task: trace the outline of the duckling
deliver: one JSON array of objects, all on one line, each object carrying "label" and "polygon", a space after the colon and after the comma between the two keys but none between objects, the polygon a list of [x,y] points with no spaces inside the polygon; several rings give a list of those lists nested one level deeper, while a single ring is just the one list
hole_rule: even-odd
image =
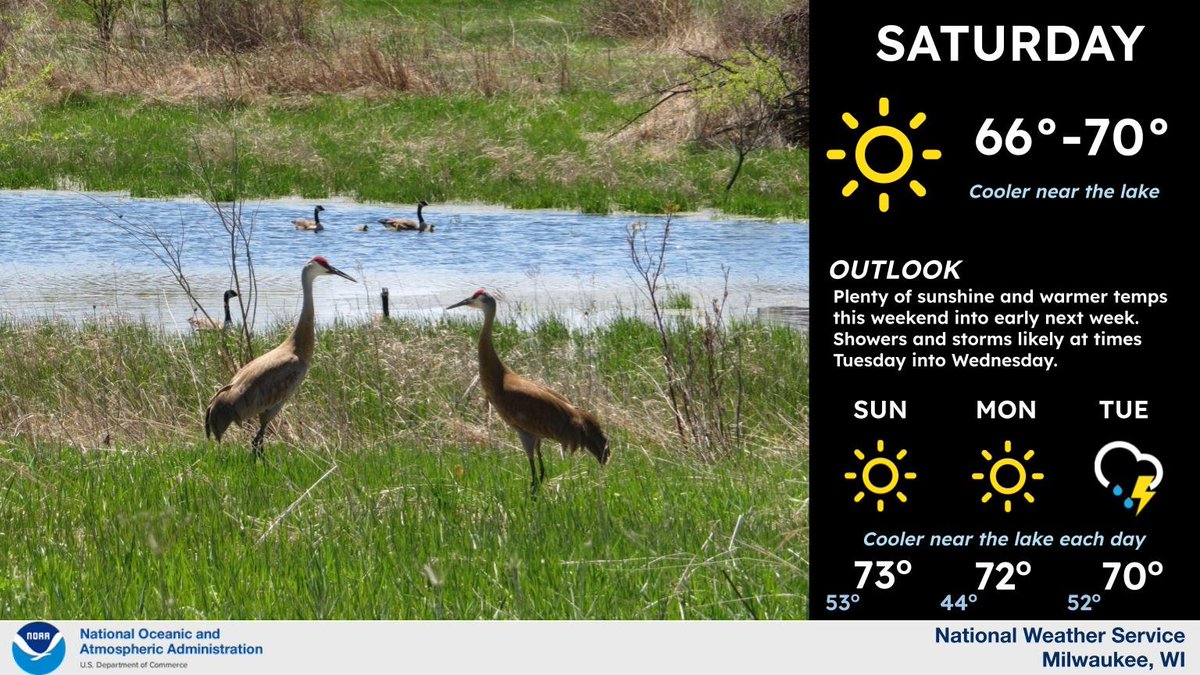
[{"label": "duckling", "polygon": [[433,232],[435,227],[431,224],[427,223],[423,217],[422,208],[429,205],[426,201],[420,200],[417,204],[417,222],[410,219],[394,218],[389,218],[381,219],[377,222],[384,225],[389,231],[402,231]]},{"label": "duckling", "polygon": [[369,225],[365,224],[356,228],[355,232],[368,232],[369,230]]},{"label": "duckling", "polygon": [[324,228],[319,219],[319,213],[325,210],[324,206],[319,205],[314,208],[313,219],[297,219],[292,221],[296,230],[311,231],[318,232],[323,230]]},{"label": "duckling", "polygon": [[193,316],[188,319],[189,325],[190,323],[196,331],[224,331],[229,329],[232,324],[232,319],[229,302],[231,298],[238,297],[238,293],[231,289],[224,292],[224,308],[225,312],[223,321],[214,319]]}]

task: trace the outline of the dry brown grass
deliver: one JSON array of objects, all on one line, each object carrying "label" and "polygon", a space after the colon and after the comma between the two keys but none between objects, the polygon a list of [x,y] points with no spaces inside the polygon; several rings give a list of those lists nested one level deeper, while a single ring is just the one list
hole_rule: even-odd
[{"label": "dry brown grass", "polygon": [[81,59],[55,71],[50,85],[64,98],[79,93],[143,97],[152,102],[173,103],[201,100],[229,101],[244,104],[266,97],[323,94],[340,94],[372,96],[401,92],[418,92],[427,90],[427,82],[401,57],[384,53],[373,39],[323,52],[292,43],[265,48],[239,58],[191,53],[179,54],[157,50],[144,51],[114,46],[99,63],[90,64]]},{"label": "dry brown grass", "polygon": [[225,164],[232,162],[237,154],[257,157],[271,164],[311,167],[314,171],[323,170],[325,160],[311,144],[309,139],[296,129],[271,124],[264,113],[254,108],[226,120],[207,122],[195,136],[196,150],[209,161]]},{"label": "dry brown grass", "polygon": [[325,10],[325,2],[321,0],[185,0],[175,2],[182,20],[178,22],[178,30],[190,47],[199,51],[249,52],[271,44],[306,41],[312,36],[318,19]]},{"label": "dry brown grass", "polygon": [[[98,451],[126,451],[184,439],[203,440],[201,419],[206,401],[231,373],[214,352],[219,335],[179,339],[118,318],[83,328],[54,324],[8,324],[0,329],[0,366],[0,438],[18,438]],[[309,378],[271,431],[273,441],[294,444],[318,440],[341,447],[377,447],[403,439],[420,447],[515,447],[516,440],[502,420],[489,410],[475,380],[477,369],[474,331],[449,326],[391,323],[324,330]],[[530,334],[509,335],[504,358],[513,369],[548,385],[598,415],[608,429],[618,430],[630,447],[674,447],[673,428],[663,422],[672,416],[654,368],[601,375],[572,339],[549,344]],[[745,440],[758,452],[795,452],[791,431],[781,435],[777,429]],[[252,431],[234,429],[225,443],[247,445]]]},{"label": "dry brown grass", "polygon": [[661,105],[653,112],[616,134],[612,140],[618,144],[625,145],[667,146],[672,147],[703,136],[704,119],[695,100],[689,97],[677,96]]},{"label": "dry brown grass", "polygon": [[[206,345],[166,337],[149,340],[144,328],[118,321],[92,331],[78,332],[69,327],[16,327],[5,340],[7,362],[25,364],[31,375],[43,366],[55,370],[55,376],[36,385],[38,390],[0,399],[0,434],[94,450],[141,446],[181,438],[200,438],[202,407],[218,384],[228,378],[217,358],[205,359]],[[477,368],[470,338],[445,331],[428,330],[400,337],[387,325],[338,332],[330,344],[324,344],[308,380],[273,432],[279,442],[294,443],[303,438],[356,438],[358,442],[386,443],[399,433],[431,443],[449,440],[475,445],[494,444],[498,436],[511,443],[499,418],[489,414],[473,378]],[[548,373],[541,361],[563,362],[563,353],[532,355],[520,344],[508,354],[510,362],[582,402],[603,395],[612,413],[630,420],[642,418],[635,410],[621,412],[612,408],[618,398],[594,382],[579,381],[579,374]],[[236,444],[249,438],[236,430],[229,440]],[[363,415],[363,405],[384,409]]]},{"label": "dry brown grass", "polygon": [[585,24],[592,33],[600,36],[622,38],[660,38],[671,34],[679,28],[691,22],[694,12],[690,0],[586,0],[580,8]]},{"label": "dry brown grass", "polygon": [[[0,49],[19,41],[21,50],[0,67],[0,80],[6,71],[55,64],[49,90],[60,100],[79,95],[141,96],[162,104],[215,101],[245,106],[266,97],[334,95],[371,98],[405,92],[425,94],[554,95],[600,87],[642,92],[653,82],[667,83],[687,71],[687,52],[719,54],[744,35],[763,35],[769,24],[784,43],[793,32],[786,21],[768,22],[755,2],[722,3],[716,12],[693,11],[688,0],[599,0],[584,5],[586,21],[606,16],[623,25],[611,28],[634,42],[634,49],[598,54],[591,48],[579,48],[565,26],[563,42],[548,43],[518,39],[515,27],[512,41],[481,43],[467,41],[452,28],[431,23],[418,26],[394,21],[343,22],[324,0],[177,0],[166,36],[156,14],[136,3],[118,24],[110,46],[99,45],[87,21],[59,19],[41,0],[0,0]],[[14,21],[17,16],[36,17],[31,21]]]},{"label": "dry brown grass", "polygon": [[319,50],[297,42],[273,45],[240,55],[180,52],[153,47],[144,49],[116,43],[102,54],[84,46],[46,45],[63,56],[52,77],[51,88],[61,100],[77,94],[139,96],[153,102],[176,103],[211,100],[247,104],[267,98],[327,95],[374,98],[401,92],[444,95],[471,94],[490,96],[509,93],[538,96],[558,94],[573,89],[580,71],[579,60],[565,54],[539,54],[521,46],[501,49],[479,48],[439,52],[429,55],[418,49],[408,50],[381,35],[367,34]]}]

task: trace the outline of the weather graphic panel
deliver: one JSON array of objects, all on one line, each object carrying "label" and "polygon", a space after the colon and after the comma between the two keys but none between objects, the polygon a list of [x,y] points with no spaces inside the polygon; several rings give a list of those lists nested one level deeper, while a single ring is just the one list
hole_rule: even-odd
[{"label": "weather graphic panel", "polygon": [[1187,544],[1195,456],[1188,448],[1187,382],[1194,370],[1188,319],[1195,309],[1184,274],[1192,268],[1188,230],[1179,223],[1193,192],[1187,183],[1195,137],[1184,111],[1178,47],[1188,22],[1167,6],[1092,7],[1085,13],[1040,2],[958,6],[812,3],[812,123],[811,616],[834,619],[1195,619],[1198,607]]}]

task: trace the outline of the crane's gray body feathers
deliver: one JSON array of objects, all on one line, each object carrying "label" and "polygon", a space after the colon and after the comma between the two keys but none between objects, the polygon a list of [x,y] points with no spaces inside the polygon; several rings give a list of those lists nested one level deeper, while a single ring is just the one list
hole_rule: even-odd
[{"label": "crane's gray body feathers", "polygon": [[205,413],[205,437],[215,437],[218,442],[231,424],[243,422],[257,415],[259,419],[259,428],[252,445],[256,457],[262,454],[262,444],[267,426],[299,388],[305,378],[312,359],[315,343],[315,313],[312,288],[313,279],[317,276],[329,274],[341,276],[353,282],[353,278],[330,265],[323,257],[318,256],[311,259],[302,272],[303,306],[295,329],[283,343],[242,367],[228,384],[217,391],[208,404]]},{"label": "crane's gray body feathers", "polygon": [[[306,376],[309,365],[284,344],[252,361],[237,373],[232,381],[217,392],[208,403],[205,419],[206,438],[211,435],[220,441],[227,428],[234,423],[241,423],[258,415],[263,427],[276,415],[290,397],[294,395]],[[260,417],[269,412],[265,422]]]}]

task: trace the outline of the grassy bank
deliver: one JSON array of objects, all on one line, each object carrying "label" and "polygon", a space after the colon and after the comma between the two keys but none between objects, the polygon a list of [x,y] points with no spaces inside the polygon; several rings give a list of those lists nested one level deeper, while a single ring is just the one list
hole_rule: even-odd
[{"label": "grassy bank", "polygon": [[135,197],[186,195],[197,183],[190,168],[199,156],[219,159],[228,155],[235,136],[244,165],[244,195],[255,197],[348,195],[358,200],[402,203],[468,201],[504,204],[518,208],[567,208],[602,213],[615,209],[659,213],[670,205],[686,211],[715,206],[730,212],[752,215],[804,217],[807,212],[807,191],[798,189],[807,173],[807,159],[795,150],[763,150],[745,169],[734,192],[723,193],[730,157],[724,152],[681,147],[653,152],[628,146],[602,148],[596,140],[636,111],[637,104],[619,103],[610,94],[570,94],[541,101],[506,95],[482,100],[472,96],[399,98],[386,101],[353,100],[330,96],[315,97],[300,108],[262,104],[246,110],[215,112],[194,105],[148,104],[132,98],[83,98],[46,109],[16,137],[0,141],[0,187],[49,189],[72,187],[100,191],[130,191]]},{"label": "grassy bank", "polygon": [[790,5],[784,0],[743,0],[737,4],[697,2],[686,20],[664,34],[603,37],[591,30],[580,2],[376,2],[368,0],[311,3],[315,10],[294,38],[268,40],[253,49],[234,53],[197,46],[186,2],[173,3],[176,12],[164,31],[153,2],[135,2],[116,24],[110,44],[100,44],[82,3],[63,0],[21,0],[0,6],[0,188],[58,188],[129,191],[136,196],[190,195],[198,190],[193,168],[201,161],[226,158],[235,134],[248,167],[245,197],[348,195],[361,200],[413,203],[417,199],[498,203],[515,207],[656,212],[710,208],[757,216],[807,217],[808,151],[776,145],[753,153],[732,192],[724,191],[736,157],[727,146],[698,140],[698,130],[720,124],[683,97],[622,132],[613,134],[655,100],[654,91],[686,78],[697,66],[688,51],[721,52],[748,23],[763,22]]},{"label": "grassy bank", "polygon": [[[201,406],[229,373],[210,334],[178,338],[141,325],[12,325],[0,327],[0,611],[7,615],[106,618],[800,618],[807,612],[807,346],[803,333],[757,324],[731,327],[743,399],[740,448],[722,457],[701,459],[680,443],[663,396],[655,330],[630,318],[585,334],[550,319],[528,331],[502,325],[497,346],[513,369],[549,383],[598,415],[612,436],[613,460],[602,470],[589,456],[548,454],[550,478],[540,499],[529,499],[527,466],[514,434],[487,410],[473,381],[475,323],[336,326],[320,332],[315,367],[266,445],[267,462],[254,464],[247,453],[250,431],[234,431],[221,447],[202,438]],[[262,348],[280,339],[282,329],[261,337]]]}]

